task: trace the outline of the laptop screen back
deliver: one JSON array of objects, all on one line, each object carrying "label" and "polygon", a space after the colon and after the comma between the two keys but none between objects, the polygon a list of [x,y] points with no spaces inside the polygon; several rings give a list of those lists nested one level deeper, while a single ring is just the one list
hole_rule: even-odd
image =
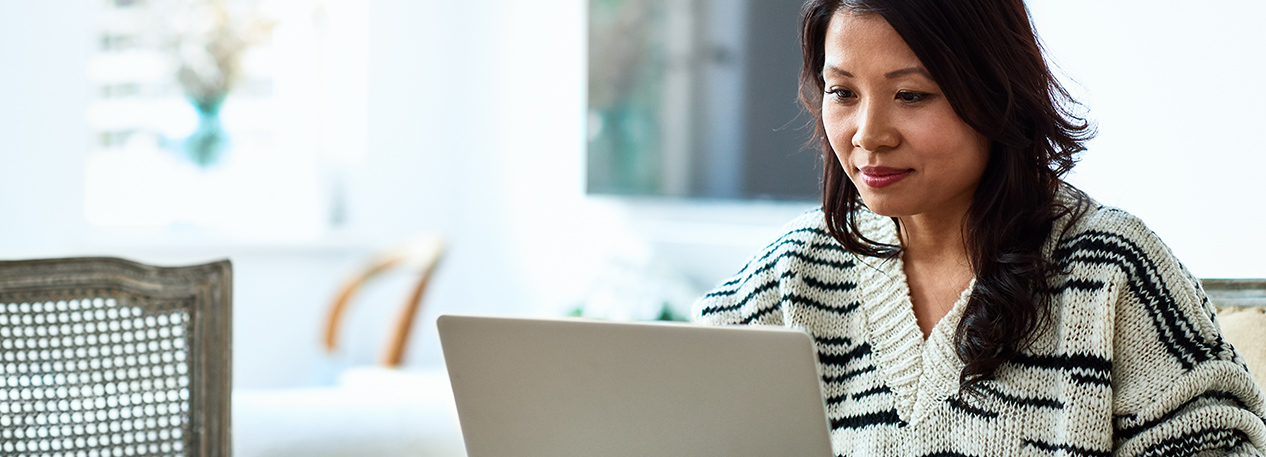
[{"label": "laptop screen back", "polygon": [[575,457],[690,456],[766,457],[776,455],[831,456],[831,449],[813,342],[807,334],[792,330],[764,327],[707,327],[677,324],[618,323],[571,320],[539,320],[442,316],[437,323],[469,456]]}]

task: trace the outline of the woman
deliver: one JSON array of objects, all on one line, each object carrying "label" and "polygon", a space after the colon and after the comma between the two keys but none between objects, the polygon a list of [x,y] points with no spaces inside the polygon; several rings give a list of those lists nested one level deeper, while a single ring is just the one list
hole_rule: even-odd
[{"label": "woman", "polygon": [[1201,287],[1158,238],[1131,214],[1100,205],[1062,181],[1093,129],[1065,109],[1073,103],[1046,66],[1022,0],[911,1],[907,0],[810,0],[802,17],[801,99],[817,121],[816,136],[825,156],[822,209],[802,216],[735,276],[695,304],[695,318],[705,323],[781,325],[803,329],[816,339],[835,451],[848,456],[1177,455],[1261,455],[1266,446],[1264,397],[1233,348],[1222,340]]}]

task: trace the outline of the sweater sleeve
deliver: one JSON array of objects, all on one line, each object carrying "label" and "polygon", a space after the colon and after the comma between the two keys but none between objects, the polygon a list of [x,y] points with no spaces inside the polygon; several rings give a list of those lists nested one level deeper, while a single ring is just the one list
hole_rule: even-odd
[{"label": "sweater sleeve", "polygon": [[1111,284],[1115,298],[1115,335],[1112,383],[1115,456],[1175,456],[1264,455],[1266,451],[1266,405],[1263,394],[1234,348],[1221,337],[1212,306],[1195,279],[1158,238],[1133,216],[1123,215],[1120,232],[1092,234],[1084,239],[1097,244],[1119,268]]}]

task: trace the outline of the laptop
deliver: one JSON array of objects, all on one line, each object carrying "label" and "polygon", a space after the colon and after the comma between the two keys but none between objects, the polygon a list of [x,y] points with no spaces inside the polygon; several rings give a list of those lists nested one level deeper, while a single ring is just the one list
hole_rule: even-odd
[{"label": "laptop", "polygon": [[812,337],[800,331],[771,327],[715,327],[662,323],[622,323],[584,320],[542,320],[444,315],[436,321],[468,456],[575,457],[717,456],[738,457],[799,456],[832,456],[831,444]]}]

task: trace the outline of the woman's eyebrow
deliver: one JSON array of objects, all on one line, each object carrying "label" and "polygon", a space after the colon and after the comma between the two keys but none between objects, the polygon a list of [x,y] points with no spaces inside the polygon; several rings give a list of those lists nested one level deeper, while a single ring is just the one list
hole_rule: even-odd
[{"label": "woman's eyebrow", "polygon": [[852,74],[835,66],[829,65],[824,67],[823,73],[832,73],[840,75],[851,78],[854,76]]},{"label": "woman's eyebrow", "polygon": [[915,74],[923,76],[929,80],[933,79],[928,71],[925,68],[921,67],[911,67],[892,71],[884,74],[885,78],[891,79],[910,74]]},{"label": "woman's eyebrow", "polygon": [[[896,70],[885,73],[884,76],[887,79],[892,79],[910,74],[915,74],[920,75],[930,80],[933,79],[928,71],[920,66],[915,67],[910,67]],[[824,67],[823,74],[831,73],[851,78],[855,76],[854,75],[837,67],[828,65]]]}]

